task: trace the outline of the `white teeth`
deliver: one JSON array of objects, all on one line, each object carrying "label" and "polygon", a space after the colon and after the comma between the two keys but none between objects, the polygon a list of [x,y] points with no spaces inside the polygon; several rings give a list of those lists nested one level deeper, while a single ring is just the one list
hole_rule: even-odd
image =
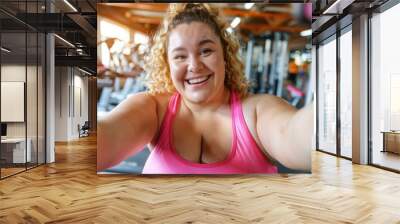
[{"label": "white teeth", "polygon": [[210,76],[203,76],[205,77],[196,78],[187,80],[188,84],[198,84],[203,82],[209,79]]}]

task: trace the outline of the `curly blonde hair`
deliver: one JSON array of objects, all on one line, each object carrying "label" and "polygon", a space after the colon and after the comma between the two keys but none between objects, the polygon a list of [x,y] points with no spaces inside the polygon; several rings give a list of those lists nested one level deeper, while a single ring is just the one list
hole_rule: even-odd
[{"label": "curly blonde hair", "polygon": [[239,48],[239,44],[237,40],[232,34],[228,33],[226,29],[229,25],[220,19],[218,10],[210,7],[208,4],[202,4],[187,3],[183,4],[171,4],[163,21],[153,38],[152,46],[149,54],[146,58],[146,62],[144,67],[147,73],[147,86],[151,94],[164,93],[171,93],[176,90],[172,82],[169,69],[167,55],[167,50],[168,34],[176,27],[181,24],[195,22],[202,22],[208,25],[220,38],[224,54],[225,66],[225,85],[228,89],[236,91],[242,97],[246,96],[248,92],[248,83],[243,72],[244,66],[238,54]]}]

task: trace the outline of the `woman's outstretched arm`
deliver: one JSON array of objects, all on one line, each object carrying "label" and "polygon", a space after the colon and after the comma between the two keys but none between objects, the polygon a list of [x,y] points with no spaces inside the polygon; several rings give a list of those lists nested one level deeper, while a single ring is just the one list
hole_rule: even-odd
[{"label": "woman's outstretched arm", "polygon": [[97,133],[97,170],[100,171],[113,166],[125,159],[141,150],[145,145],[151,141],[157,132],[158,127],[157,104],[153,96],[146,93],[140,93],[129,97],[103,118],[99,118]]},{"label": "woman's outstretched arm", "polygon": [[311,159],[312,139],[314,132],[314,116],[313,103],[308,105],[302,109],[298,110],[280,98],[268,95],[262,95],[259,100],[257,106],[257,133],[264,148],[268,154],[288,168],[300,170],[311,171]]}]

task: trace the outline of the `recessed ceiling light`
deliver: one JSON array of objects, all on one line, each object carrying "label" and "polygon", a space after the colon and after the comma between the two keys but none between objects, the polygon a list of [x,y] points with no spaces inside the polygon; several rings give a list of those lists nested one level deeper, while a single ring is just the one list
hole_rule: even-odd
[{"label": "recessed ceiling light", "polygon": [[3,51],[7,53],[10,53],[12,51],[6,48],[2,47],[0,48],[2,52]]},{"label": "recessed ceiling light", "polygon": [[69,0],[64,0],[64,1],[73,11],[78,12],[78,10],[69,2],[67,1]]},{"label": "recessed ceiling light", "polygon": [[89,75],[93,75],[87,71],[82,69],[78,67],[78,71],[79,70],[84,73]]},{"label": "recessed ceiling light", "polygon": [[245,3],[244,6],[244,8],[248,10],[248,9],[252,8],[255,3]]},{"label": "recessed ceiling light", "polygon": [[300,32],[300,34],[303,38],[304,37],[312,35],[312,29],[306,29],[308,30],[304,30]]},{"label": "recessed ceiling light", "polygon": [[342,14],[344,9],[346,8],[356,0],[337,0],[332,3],[322,14],[326,15],[331,14]]},{"label": "recessed ceiling light", "polygon": [[235,17],[233,21],[231,23],[231,27],[234,28],[240,23],[241,19],[242,18],[236,17]]},{"label": "recessed ceiling light", "polygon": [[53,35],[68,45],[74,48],[75,48],[75,45],[74,45],[65,39],[60,36],[56,34]]}]

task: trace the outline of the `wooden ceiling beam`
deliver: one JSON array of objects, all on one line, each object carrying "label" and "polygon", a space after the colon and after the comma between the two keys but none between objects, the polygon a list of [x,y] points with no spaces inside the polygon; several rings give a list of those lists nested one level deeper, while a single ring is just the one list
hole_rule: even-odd
[{"label": "wooden ceiling beam", "polygon": [[128,9],[143,10],[149,11],[166,12],[168,7],[168,4],[164,3],[133,3],[135,4],[129,3],[98,3],[97,5],[111,6]]},{"label": "wooden ceiling beam", "polygon": [[[256,18],[260,18],[268,20],[287,20],[292,18],[291,14],[287,13],[265,12],[261,12],[250,10],[246,10],[229,8],[221,9],[223,14],[229,16],[252,17]],[[136,4],[128,3],[97,3],[98,7],[105,6],[109,6],[127,9],[141,10],[150,11],[162,12],[166,12],[168,8],[168,4],[160,3],[134,3]]]},{"label": "wooden ceiling beam", "polygon": [[239,27],[244,30],[248,30],[255,34],[260,34],[267,31],[276,32],[284,32],[297,33],[307,29],[306,27],[296,26],[273,26],[266,24],[240,24]]},{"label": "wooden ceiling beam", "polygon": [[[153,30],[140,24],[147,24],[156,25],[161,24],[162,18],[154,17],[145,17],[134,15],[129,12],[132,8],[139,9],[144,9],[155,8],[160,11],[165,10],[161,7],[166,7],[166,4],[139,4],[119,3],[115,3],[108,5],[108,3],[98,4],[98,11],[99,15],[116,21],[140,32],[147,34]],[[255,34],[259,34],[267,31],[292,32],[300,32],[306,29],[306,27],[298,26],[282,26],[282,24],[293,17],[287,13],[272,13],[251,11],[232,9],[222,9],[224,16],[231,16],[252,17],[265,19],[271,23],[261,24],[240,23],[239,26],[241,29],[248,30]]]},{"label": "wooden ceiling beam", "polygon": [[147,24],[159,25],[161,23],[162,19],[163,18],[155,17],[147,17],[132,15],[130,15],[126,17],[132,22],[142,23]]},{"label": "wooden ceiling beam", "polygon": [[231,16],[248,17],[259,18],[267,20],[288,20],[292,18],[292,16],[288,13],[282,13],[262,12],[245,10],[235,9],[225,8],[227,9],[222,9],[223,14],[227,16]]},{"label": "wooden ceiling beam", "polygon": [[131,9],[118,7],[110,6],[109,7],[99,6],[102,7],[105,9],[109,9],[112,10],[113,13],[119,14],[121,15],[131,22],[135,23],[139,23],[156,25],[160,24],[163,18],[161,17],[147,16],[143,16],[132,14]]}]

